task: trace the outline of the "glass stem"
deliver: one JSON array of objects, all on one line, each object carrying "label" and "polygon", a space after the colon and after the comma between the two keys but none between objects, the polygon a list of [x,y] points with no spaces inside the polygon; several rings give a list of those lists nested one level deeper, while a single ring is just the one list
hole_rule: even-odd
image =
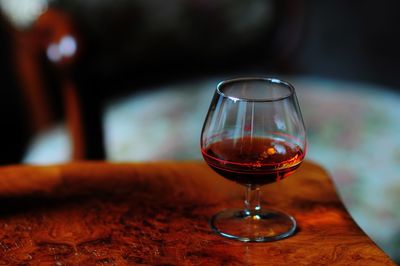
[{"label": "glass stem", "polygon": [[246,215],[254,215],[258,213],[261,209],[260,200],[260,187],[256,186],[258,187],[247,186],[246,189],[246,195],[244,203],[245,203],[245,211]]}]

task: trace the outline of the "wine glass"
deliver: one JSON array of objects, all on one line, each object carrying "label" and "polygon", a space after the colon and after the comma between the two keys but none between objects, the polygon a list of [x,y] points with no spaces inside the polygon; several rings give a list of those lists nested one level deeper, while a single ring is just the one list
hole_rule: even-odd
[{"label": "wine glass", "polygon": [[201,151],[204,159],[213,170],[222,176],[246,187],[246,193],[244,209],[231,209],[222,211],[214,215],[210,221],[211,228],[222,236],[246,242],[264,242],[278,240],[292,235],[296,229],[296,222],[293,217],[275,209],[262,209],[260,205],[260,186],[279,181],[295,172],[302,162],[306,152],[306,135],[303,120],[294,88],[288,83],[277,79],[267,78],[251,78],[232,79],[219,83],[211,103],[201,134]]}]

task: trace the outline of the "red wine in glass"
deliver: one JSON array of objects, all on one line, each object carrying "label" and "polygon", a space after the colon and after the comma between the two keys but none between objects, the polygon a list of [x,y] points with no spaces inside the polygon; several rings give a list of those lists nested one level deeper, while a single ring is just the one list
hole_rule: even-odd
[{"label": "red wine in glass", "polygon": [[227,139],[215,142],[206,147],[201,150],[205,160],[212,169],[222,176],[228,179],[247,186],[259,186],[279,181],[293,173],[300,165],[304,157],[304,153],[300,146],[285,141],[274,138],[260,137],[251,138],[250,136],[236,139]]},{"label": "red wine in glass", "polygon": [[206,163],[217,173],[223,177],[246,187],[245,205],[243,209],[228,209],[215,214],[210,221],[211,228],[217,233],[225,237],[247,242],[262,242],[278,240],[292,235],[296,229],[296,222],[293,217],[283,212],[271,209],[262,209],[260,203],[260,187],[275,182],[282,180],[294,173],[304,159],[306,151],[306,137],[304,125],[294,88],[288,83],[277,79],[263,78],[239,78],[221,82],[217,87],[204,123],[201,135],[201,152]]}]

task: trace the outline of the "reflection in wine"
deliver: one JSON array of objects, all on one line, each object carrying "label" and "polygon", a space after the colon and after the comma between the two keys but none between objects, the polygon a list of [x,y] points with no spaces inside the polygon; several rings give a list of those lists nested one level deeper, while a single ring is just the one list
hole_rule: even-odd
[{"label": "reflection in wine", "polygon": [[258,186],[275,182],[281,180],[295,171],[300,165],[304,157],[304,153],[300,146],[293,143],[287,142],[277,138],[268,138],[258,137],[252,138],[248,136],[242,138],[221,140],[207,146],[201,150],[205,160],[211,168],[224,177],[228,179],[247,186]]}]

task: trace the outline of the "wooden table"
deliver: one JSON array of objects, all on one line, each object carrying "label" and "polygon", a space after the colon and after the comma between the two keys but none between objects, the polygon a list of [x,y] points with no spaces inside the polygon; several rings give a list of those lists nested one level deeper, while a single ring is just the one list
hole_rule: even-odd
[{"label": "wooden table", "polygon": [[2,201],[0,219],[0,265],[196,265],[395,265],[357,226],[343,207],[325,171],[313,163],[305,162],[296,174],[281,182],[263,187],[263,205],[279,208],[295,216],[299,229],[295,235],[284,240],[267,243],[244,243],[223,238],[210,231],[207,221],[211,215],[224,208],[242,206],[243,188],[218,176],[202,162],[164,162],[129,164],[112,164],[100,162],[82,162],[49,167],[13,166],[0,168],[0,195]]}]

